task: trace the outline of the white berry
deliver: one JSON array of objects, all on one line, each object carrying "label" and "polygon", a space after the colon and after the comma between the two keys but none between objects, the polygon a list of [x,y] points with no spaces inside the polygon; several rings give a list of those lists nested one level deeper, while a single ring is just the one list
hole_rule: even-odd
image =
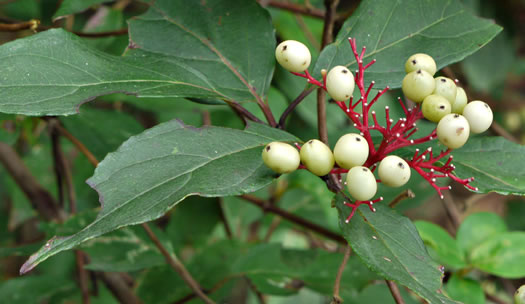
[{"label": "white berry", "polygon": [[462,114],[465,106],[466,106],[468,101],[466,93],[464,89],[460,87],[457,87],[456,99],[452,105],[452,110],[451,108],[452,113]]},{"label": "white berry", "polygon": [[471,133],[481,133],[485,131],[489,128],[492,123],[493,119],[493,114],[491,109],[489,105],[484,102],[476,100],[471,102],[467,104],[463,110],[463,116],[468,120],[470,127]]},{"label": "white berry", "polygon": [[352,96],[355,86],[354,77],[350,70],[344,66],[334,66],[328,73],[326,77],[326,88],[328,93],[334,100],[338,101],[342,101],[347,100]]},{"label": "white berry", "polygon": [[440,77],[435,78],[435,88],[433,94],[440,95],[446,98],[450,103],[451,104],[455,102],[457,91],[457,87],[454,81],[449,78],[440,76]]},{"label": "white berry", "polygon": [[298,151],[292,146],[286,143],[280,142],[271,142],[265,146],[262,152],[262,157],[264,164],[274,171],[278,173],[288,173],[293,171],[297,169],[300,163],[300,156]]},{"label": "white berry", "polygon": [[368,168],[361,166],[356,166],[348,171],[346,181],[348,190],[351,196],[356,200],[365,201],[369,200],[374,197],[377,191],[377,184],[376,179],[372,172]]},{"label": "white berry", "polygon": [[277,47],[275,51],[275,56],[279,64],[284,68],[289,71],[299,73],[305,71],[309,66],[311,62],[311,55],[309,50],[303,43],[293,40],[287,40],[280,43]]},{"label": "white berry", "polygon": [[422,107],[422,112],[424,117],[429,120],[433,122],[438,122],[446,115],[451,113],[451,107],[449,101],[440,95],[435,95],[433,94],[428,96],[423,100]]},{"label": "white berry", "polygon": [[431,94],[435,88],[435,83],[434,79],[431,74],[422,69],[408,73],[404,78],[402,84],[402,90],[405,96],[409,99],[417,103],[422,102],[424,98]]},{"label": "white berry", "polygon": [[409,73],[421,69],[427,71],[432,77],[436,72],[437,68],[434,59],[430,56],[426,54],[422,53],[418,53],[413,55],[409,57],[405,64],[405,69],[406,73]]},{"label": "white berry", "polygon": [[334,159],[333,154],[329,147],[325,144],[318,140],[314,139],[310,140],[301,147],[300,153],[300,157],[302,162],[306,167],[309,171],[319,176],[323,176],[329,173],[332,169],[334,165]]},{"label": "white berry", "polygon": [[398,187],[402,186],[408,182],[411,175],[411,171],[409,166],[407,162],[401,158],[397,156],[393,155],[389,155],[382,160],[378,168],[378,174],[381,181],[384,184],[391,187]]},{"label": "white berry", "polygon": [[345,169],[349,169],[356,166],[360,166],[364,164],[368,158],[369,152],[369,148],[368,144],[366,140],[363,136],[353,133],[352,133],[341,136],[334,147],[334,155],[335,161],[340,167]]},{"label": "white berry", "polygon": [[466,118],[459,114],[448,114],[442,118],[439,122],[437,126],[437,136],[440,142],[446,146],[451,149],[456,149],[462,147],[467,141],[469,136],[470,130],[469,124]]},{"label": "white berry", "polygon": [[516,291],[514,295],[514,304],[525,304],[525,285],[521,285]]}]

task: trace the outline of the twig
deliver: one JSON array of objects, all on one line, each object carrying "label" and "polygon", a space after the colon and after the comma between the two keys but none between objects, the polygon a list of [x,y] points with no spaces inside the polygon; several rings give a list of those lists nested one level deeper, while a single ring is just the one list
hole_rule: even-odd
[{"label": "twig", "polygon": [[[59,132],[56,127],[61,123],[56,119],[54,118],[49,120],[49,125],[52,141],[52,148],[55,171],[56,172],[58,188],[61,199],[63,199],[63,189],[62,184],[65,184],[67,191],[70,209],[70,213],[73,214],[77,212],[76,203],[76,194],[73,182],[69,165],[65,157],[60,144],[60,137]],[[78,281],[82,296],[82,304],[90,304],[90,294],[88,284],[88,274],[84,266],[84,262],[85,258],[83,253],[79,250],[75,250],[76,267],[78,276]]]},{"label": "twig", "polygon": [[245,277],[246,280],[249,286],[252,291],[256,296],[259,303],[260,304],[266,304],[266,301],[264,297],[264,294],[260,292],[252,281],[247,277]]},{"label": "twig", "polygon": [[286,119],[291,112],[296,108],[298,104],[304,100],[309,94],[315,90],[315,87],[311,87],[311,88],[303,90],[295,100],[291,103],[289,105],[282,114],[279,120],[278,126],[279,128],[284,129],[285,127],[285,123]]},{"label": "twig", "polygon": [[[217,283],[210,289],[205,291],[206,294],[210,294],[213,293],[219,289],[225,284],[233,278],[234,277],[226,277]],[[174,301],[173,304],[182,304],[187,302],[195,298],[196,296],[196,294],[195,293],[191,293],[178,300]]]},{"label": "twig", "polygon": [[103,272],[99,272],[98,276],[104,283],[120,303],[127,304],[142,304],[143,302],[135,295],[130,287],[129,287],[118,273]]},{"label": "twig", "polygon": [[461,213],[458,209],[451,195],[444,195],[444,199],[440,201],[442,201],[444,207],[446,212],[454,227],[454,231],[458,228],[461,223]]},{"label": "twig", "polygon": [[30,29],[31,30],[36,31],[40,23],[40,21],[35,19],[32,19],[32,20],[24,22],[14,23],[9,24],[5,23],[0,23],[0,32],[13,32]]},{"label": "twig", "polygon": [[224,202],[222,198],[218,198],[218,200],[220,211],[220,216],[223,223],[226,234],[229,240],[233,238],[233,234],[230,226],[225,213],[224,206]]},{"label": "twig", "polygon": [[497,304],[508,304],[508,303],[497,297],[486,292],[485,293],[485,297],[492,302],[493,302]]},{"label": "twig", "polygon": [[406,189],[406,190],[402,192],[398,195],[389,203],[389,207],[393,208],[402,201],[409,198],[414,198],[415,196],[414,192],[410,189]]},{"label": "twig", "polygon": [[390,291],[394,299],[397,304],[405,304],[405,302],[401,295],[399,290],[397,286],[393,281],[389,280],[385,280]]},{"label": "twig", "polygon": [[346,265],[350,256],[352,250],[351,249],[350,245],[347,245],[345,251],[342,263],[339,267],[334,285],[333,298],[331,304],[339,304],[343,302],[343,298],[342,300],[339,295],[341,279]]},{"label": "twig", "polygon": [[262,121],[254,115],[239,104],[238,102],[234,101],[224,101],[243,118],[259,123],[265,123]]},{"label": "twig", "polygon": [[[325,0],[324,3],[326,10],[324,18],[324,24],[322,37],[321,44],[321,51],[327,45],[332,42],[333,38],[333,31],[336,14],[336,10],[339,0]],[[319,88],[317,92],[317,104],[318,126],[319,139],[326,144],[328,144],[328,136],[326,118],[326,94],[323,89]]]},{"label": "twig", "polygon": [[127,35],[128,33],[128,28],[122,28],[122,29],[110,31],[102,32],[91,32],[93,33],[88,32],[72,31],[71,32],[78,36],[88,38],[101,38],[114,36]]},{"label": "twig", "polygon": [[27,196],[33,207],[43,218],[49,221],[54,220],[62,221],[65,217],[52,195],[44,188],[40,185],[36,179],[25,165],[22,160],[13,148],[6,143],[0,142],[0,161],[4,166],[25,195]]},{"label": "twig", "polygon": [[270,204],[266,201],[250,195],[242,195],[238,197],[259,207],[265,211],[271,213],[276,214],[298,225],[313,231],[328,238],[333,240],[342,244],[347,244],[346,240],[342,236],[331,231],[323,227],[309,221],[303,218],[299,217],[280,208],[274,205]]},{"label": "twig", "polygon": [[322,19],[325,15],[323,11],[309,6],[303,6],[293,3],[277,1],[272,1],[258,0],[259,3],[264,4],[273,7],[278,8],[292,12],[309,16]]},{"label": "twig", "polygon": [[81,142],[68,131],[60,125],[55,126],[60,132],[60,133],[74,144],[81,153],[85,155],[88,160],[93,166],[97,167],[99,162],[96,158],[85,146],[82,142]]},{"label": "twig", "polygon": [[82,303],[85,304],[89,304],[90,302],[90,294],[88,285],[89,277],[88,273],[84,267],[85,257],[84,253],[83,252],[79,250],[75,250],[76,267],[78,275],[79,285],[81,290],[82,298]]},{"label": "twig", "polygon": [[510,141],[517,143],[520,143],[520,141],[513,135],[504,128],[498,123],[495,121],[493,121],[490,127],[493,132],[505,138]]},{"label": "twig", "polygon": [[178,259],[174,253],[170,253],[163,245],[154,233],[149,227],[147,223],[143,223],[142,226],[150,238],[165,258],[167,262],[181,277],[186,283],[195,293],[198,297],[202,299],[205,303],[210,304],[215,304],[215,302],[208,297],[201,288],[186,268]]}]

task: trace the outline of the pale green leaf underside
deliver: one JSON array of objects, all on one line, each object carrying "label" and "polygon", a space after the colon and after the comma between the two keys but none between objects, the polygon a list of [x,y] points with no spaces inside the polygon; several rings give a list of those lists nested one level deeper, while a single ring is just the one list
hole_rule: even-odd
[{"label": "pale green leaf underside", "polygon": [[336,198],[336,206],[339,212],[340,225],[343,235],[352,247],[353,251],[361,258],[368,267],[387,279],[396,281],[406,286],[431,303],[441,304],[446,303],[458,303],[441,295],[442,275],[439,265],[431,259],[413,223],[407,218],[400,215],[383,204],[375,205],[377,212],[370,211],[367,206],[360,207],[349,223],[344,222],[351,210],[343,204],[344,198],[339,194]]},{"label": "pale green leaf underside", "polygon": [[467,12],[458,0],[431,0],[427,1],[413,0],[371,0],[363,2],[350,19],[346,21],[338,35],[336,41],[323,50],[315,66],[315,72],[318,76],[321,69],[328,69],[337,65],[347,65],[354,71],[357,67],[354,57],[347,39],[351,37],[356,38],[359,50],[362,46],[367,46],[367,52],[364,60],[365,64],[373,59],[377,59],[377,63],[368,70],[366,74],[367,81],[376,80],[376,87],[383,87],[388,85],[392,88],[400,87],[402,79],[405,75],[404,65],[409,56],[415,53],[427,53],[435,59],[439,68],[461,60],[476,51],[491,40],[501,31],[501,27],[488,20],[479,18]]},{"label": "pale green leaf underside", "polygon": [[[253,1],[239,2],[231,0],[214,1],[212,10],[198,2],[158,0],[144,15],[130,22],[130,48],[124,57],[112,56],[91,48],[81,39],[60,29],[54,29],[8,43],[0,46],[0,112],[34,115],[65,115],[77,113],[80,105],[98,96],[119,92],[145,97],[180,97],[215,98],[242,102],[265,98],[273,71],[273,49],[276,44],[268,13]],[[248,15],[250,26],[240,26],[247,22]]]},{"label": "pale green leaf underside", "polygon": [[259,124],[251,124],[245,131],[216,127],[193,128],[178,121],[171,121],[157,126],[129,139],[115,152],[109,154],[98,166],[93,177],[87,181],[99,194],[102,208],[95,221],[79,232],[71,236],[52,239],[26,262],[20,272],[26,272],[51,256],[75,246],[85,241],[124,226],[142,223],[158,218],[188,195],[197,195],[209,197],[236,195],[255,191],[269,184],[276,175],[262,163],[261,154],[262,148],[268,143],[274,141],[299,141],[295,137],[285,132]]}]

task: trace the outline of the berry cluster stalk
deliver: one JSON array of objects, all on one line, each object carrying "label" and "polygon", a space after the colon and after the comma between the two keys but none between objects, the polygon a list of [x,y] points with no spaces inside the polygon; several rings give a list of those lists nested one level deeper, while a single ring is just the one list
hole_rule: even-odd
[{"label": "berry cluster stalk", "polygon": [[[355,83],[359,90],[361,96],[355,103],[351,96],[347,105],[344,101],[334,101],[353,123],[353,125],[367,141],[369,148],[369,156],[364,165],[374,171],[378,162],[393,152],[401,148],[428,142],[437,138],[435,129],[429,135],[415,139],[411,138],[417,130],[415,122],[423,117],[420,107],[408,108],[400,98],[397,99],[403,110],[405,117],[399,118],[396,122],[390,117],[389,106],[385,106],[386,126],[381,126],[378,122],[375,111],[370,111],[371,107],[377,102],[379,98],[389,90],[388,86],[376,93],[374,97],[369,101],[371,91],[375,84],[372,80],[369,86],[365,88],[364,77],[365,71],[375,63],[375,59],[364,65],[363,61],[366,50],[366,46],[358,53],[355,39],[348,38],[350,45],[358,66],[355,72]],[[407,160],[408,165],[424,178],[437,192],[443,198],[442,190],[450,189],[450,186],[437,186],[437,179],[448,177],[472,190],[478,189],[470,185],[474,178],[461,179],[453,174],[454,166],[451,162],[454,157],[450,156],[451,149],[444,150],[437,156],[433,156],[431,147],[421,153],[417,148],[411,160]],[[307,79],[308,83],[315,85],[326,91],[326,70],[321,71],[323,79],[319,81],[313,78],[306,69],[304,73],[292,72],[293,74]],[[350,220],[360,205],[365,204],[369,206],[370,210],[375,211],[373,204],[383,200],[382,197],[368,201],[345,202],[346,206],[353,208],[346,221]],[[376,149],[371,134],[372,130],[378,131],[382,136],[381,142]],[[329,173],[340,175],[349,171],[342,168],[335,168]],[[442,166],[437,163],[448,155],[449,157]],[[361,112],[356,111],[356,107],[361,103]],[[371,114],[374,123],[369,122]]]}]

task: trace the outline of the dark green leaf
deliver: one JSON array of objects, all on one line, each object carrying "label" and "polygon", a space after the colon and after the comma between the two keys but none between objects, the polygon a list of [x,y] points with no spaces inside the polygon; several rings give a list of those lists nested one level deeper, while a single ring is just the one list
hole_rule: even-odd
[{"label": "dark green leaf", "polygon": [[128,114],[112,110],[104,110],[85,107],[79,115],[60,118],[66,129],[84,144],[98,159],[102,159],[108,153],[114,151],[126,140],[131,136],[139,133],[145,129],[132,117]]},{"label": "dark green leaf", "polygon": [[455,240],[441,227],[430,222],[418,221],[414,223],[417,228],[420,235],[425,244],[431,248],[437,255],[440,262],[455,269],[459,269],[467,266],[463,253],[458,246]]},{"label": "dark green leaf", "polygon": [[370,211],[367,206],[360,207],[349,223],[344,222],[351,209],[344,205],[344,198],[340,195],[336,195],[336,206],[339,212],[339,223],[344,236],[352,247],[354,252],[359,255],[368,267],[387,279],[396,281],[406,286],[431,303],[457,303],[442,295],[440,291],[442,280],[441,266],[431,259],[415,227],[409,219],[400,215],[383,204],[376,204],[377,213]]},{"label": "dark green leaf", "polygon": [[457,232],[457,244],[467,256],[472,250],[483,242],[495,236],[508,231],[505,223],[496,213],[482,212],[478,213],[474,213],[468,216],[461,224]]},{"label": "dark green leaf", "polygon": [[110,2],[110,0],[63,0],[60,6],[53,17],[54,21],[55,20],[62,18],[68,15],[79,13],[89,8],[94,5],[106,2]]},{"label": "dark green leaf", "polygon": [[245,131],[215,127],[205,127],[200,129],[185,125],[178,121],[172,121],[157,126],[129,139],[115,152],[108,155],[98,166],[93,177],[88,180],[89,184],[98,191],[102,208],[96,220],[84,229],[73,236],[53,238],[24,264],[21,271],[26,272],[47,258],[61,251],[69,249],[85,241],[124,226],[146,222],[158,218],[184,198],[191,195],[197,195],[209,197],[236,195],[255,191],[271,182],[275,174],[262,163],[261,154],[262,147],[272,141],[297,141],[298,139],[288,133],[260,124],[250,124]]},{"label": "dark green leaf", "polygon": [[525,276],[525,232],[507,232],[499,234],[480,244],[471,251],[470,256],[470,261],[475,267],[492,274],[506,278],[519,278]]},{"label": "dark green leaf", "polygon": [[455,171],[461,178],[474,177],[475,181],[471,185],[478,187],[479,191],[484,193],[491,192],[496,192],[505,195],[513,194],[516,195],[525,195],[525,147],[507,140],[502,137],[477,137],[469,140],[466,145],[452,153],[454,157],[453,163],[456,167]]},{"label": "dark green leaf", "polygon": [[[284,249],[278,244],[262,244],[256,245],[225,241],[201,249],[188,264],[188,268],[198,282],[205,288],[211,288],[226,278],[232,279],[248,276],[261,292],[273,294],[288,295],[295,293],[303,286],[326,295],[331,295],[336,273],[343,257],[341,253],[334,253],[318,250],[298,250]],[[174,271],[167,266],[151,270],[141,279],[138,288],[138,295],[148,303],[169,303],[188,295],[191,291]],[[351,259],[343,274],[343,279],[345,292],[356,293],[367,284],[378,278],[357,259]],[[160,291],[177,286],[173,292],[168,293]]]},{"label": "dark green leaf", "polygon": [[[372,303],[391,304],[397,304],[393,297],[387,285],[383,283],[370,285],[363,290],[359,295],[352,299],[343,298],[344,303],[350,302],[352,304]],[[412,304],[417,304],[421,303],[416,300],[403,288],[399,288],[400,293],[405,303]]]},{"label": "dark green leaf", "polygon": [[347,65],[354,71],[357,66],[347,38],[356,38],[359,50],[362,46],[367,46],[367,54],[364,59],[365,63],[377,58],[377,63],[367,71],[367,79],[376,81],[376,87],[383,87],[388,85],[393,88],[400,87],[405,74],[404,67],[405,62],[409,56],[415,53],[427,53],[433,57],[440,68],[460,60],[473,53],[487,43],[501,31],[501,27],[495,25],[492,21],[476,17],[466,11],[458,0],[445,1],[439,0],[433,0],[422,2],[418,0],[371,0],[362,2],[350,19],[346,21],[338,35],[336,41],[323,50],[315,66],[315,72],[318,76],[321,69],[329,69],[336,65]]},{"label": "dark green leaf", "polygon": [[213,230],[221,220],[220,214],[220,205],[218,199],[214,198],[206,198],[194,196],[190,196],[185,199],[183,203],[178,205],[173,211],[170,216],[170,220],[166,228],[166,232],[174,248],[182,248],[188,245],[197,246],[209,239]]},{"label": "dark green leaf", "polygon": [[0,112],[34,115],[64,115],[76,113],[81,104],[98,96],[116,92],[123,92],[145,97],[183,97],[214,98],[230,100],[234,99],[240,102],[265,99],[273,72],[275,40],[268,13],[254,1],[219,0],[202,5],[199,1],[181,1],[157,0],[150,8],[146,14],[130,21],[130,36],[133,44],[124,57],[112,56],[87,47],[83,40],[60,29],[51,30],[26,38],[17,40],[0,46],[0,88],[2,92],[0,103]]},{"label": "dark green leaf", "polygon": [[466,278],[462,278],[454,274],[448,281],[445,287],[445,290],[450,297],[454,299],[469,304],[467,303],[485,304],[485,297],[483,289],[479,282],[472,279]]},{"label": "dark green leaf", "polygon": [[16,278],[5,281],[0,284],[0,297],[3,303],[16,304],[39,303],[45,303],[53,295],[66,290],[70,290],[77,288],[74,281],[66,277],[51,275],[42,275],[40,276],[29,276]]}]

